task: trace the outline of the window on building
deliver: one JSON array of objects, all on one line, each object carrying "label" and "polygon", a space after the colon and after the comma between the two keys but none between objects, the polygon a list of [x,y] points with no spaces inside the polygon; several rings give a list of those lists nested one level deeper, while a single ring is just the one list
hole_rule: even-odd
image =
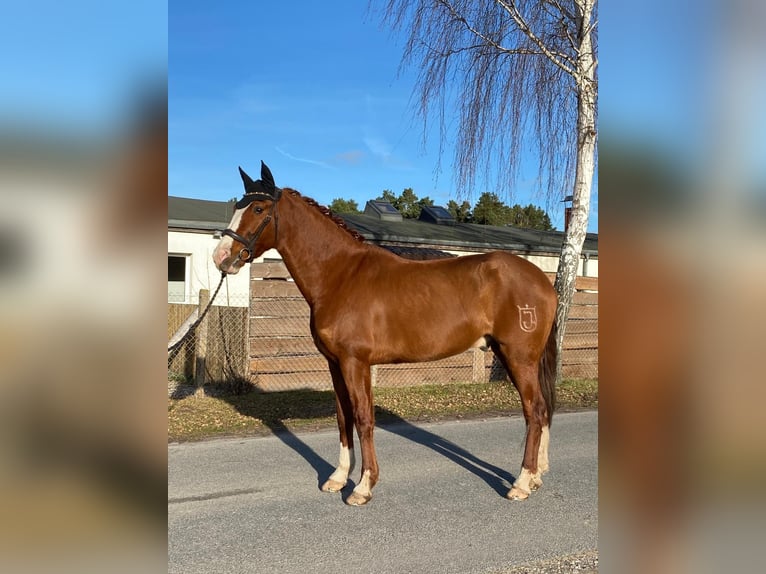
[{"label": "window on building", "polygon": [[188,262],[189,256],[185,255],[168,255],[168,302],[173,303],[183,303],[187,301],[187,278]]}]

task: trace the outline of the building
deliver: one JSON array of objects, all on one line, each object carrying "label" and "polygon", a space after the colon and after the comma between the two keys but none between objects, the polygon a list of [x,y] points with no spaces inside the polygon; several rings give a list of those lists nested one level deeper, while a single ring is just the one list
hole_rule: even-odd
[{"label": "building", "polygon": [[[509,251],[530,260],[547,273],[555,273],[563,237],[563,232],[525,229],[507,226],[500,227],[454,222],[444,208],[429,208],[422,213],[420,220],[403,219],[389,203],[371,200],[363,214],[339,214],[346,224],[370,241],[407,257],[426,258],[447,254],[459,256],[495,250]],[[217,231],[226,228],[233,214],[234,202],[222,202],[172,197],[168,197],[168,302],[191,303],[199,290],[214,288],[220,276],[212,262],[212,254],[219,237]],[[577,275],[588,277],[598,277],[598,234],[587,234]],[[245,305],[249,290],[249,274],[244,272],[227,278],[228,295],[237,301],[236,305]],[[281,259],[276,251],[270,250],[258,261]]]},{"label": "building", "polygon": [[[270,250],[238,274],[228,278],[228,290],[223,290],[216,300],[216,304],[240,307],[211,313],[210,329],[205,338],[205,370],[209,381],[224,381],[234,372],[266,392],[301,388],[330,389],[332,385],[326,362],[314,345],[309,328],[309,309],[276,251]],[[422,213],[420,221],[404,219],[389,203],[375,201],[369,203],[364,214],[340,214],[348,227],[358,232],[368,241],[411,259],[425,259],[460,256],[496,250],[508,251],[530,260],[554,279],[564,233],[505,227],[496,227],[455,222],[444,208],[429,208]],[[233,214],[234,202],[215,202],[169,197],[168,294],[170,304],[176,301],[187,305],[168,305],[172,309],[182,308],[179,317],[169,318],[169,334],[175,333],[187,315],[197,308],[195,296],[199,289],[214,289],[220,276],[212,262],[212,252],[216,244],[219,230],[227,226]],[[573,378],[598,378],[598,235],[588,233],[582,252],[573,304],[569,316],[562,357],[563,376]],[[485,382],[505,377],[505,373],[491,354],[476,348],[455,356],[428,363],[375,366],[372,371],[373,385],[390,386],[457,381]],[[169,377],[188,378],[199,363],[200,351],[191,345],[169,367]]]},{"label": "building", "polygon": [[[215,267],[212,260],[212,254],[220,236],[218,232],[228,226],[234,211],[234,202],[224,202],[193,199],[168,196],[168,303],[196,303],[199,291],[203,289],[213,290],[219,282],[220,272]],[[228,276],[225,287],[216,300],[216,304],[244,307],[248,305],[249,287],[249,278],[247,273]]]}]

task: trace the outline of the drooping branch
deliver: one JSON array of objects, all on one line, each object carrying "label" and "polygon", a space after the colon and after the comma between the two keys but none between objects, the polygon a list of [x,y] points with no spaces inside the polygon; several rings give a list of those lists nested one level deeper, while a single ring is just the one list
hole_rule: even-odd
[{"label": "drooping branch", "polygon": [[583,16],[592,0],[436,0],[388,0],[384,19],[407,33],[402,65],[413,64],[420,70],[416,95],[417,112],[424,122],[423,136],[425,142],[429,122],[434,119],[438,127],[438,172],[448,142],[454,142],[454,178],[458,194],[476,194],[475,184],[481,175],[488,186],[501,193],[512,194],[520,173],[523,151],[536,150],[539,172],[534,184],[538,191],[544,191],[549,206],[558,202],[572,185],[576,145],[577,94],[581,89],[578,80],[578,67],[584,63],[580,33],[584,26],[592,26],[592,18]]},{"label": "drooping branch", "polygon": [[[529,38],[538,45],[538,49],[534,50],[529,48],[509,48],[495,41],[488,35],[479,31],[476,27],[469,23],[467,19],[455,9],[451,2],[444,0],[437,0],[437,4],[444,6],[450,13],[453,19],[463,24],[467,30],[482,40],[485,46],[490,46],[500,53],[508,55],[514,54],[525,55],[543,55],[549,58],[552,62],[560,67],[566,72],[572,74],[574,68],[563,64],[562,60],[573,66],[574,62],[565,54],[548,49],[539,40],[535,42],[536,36],[527,28]],[[520,24],[521,30],[526,32]]]},{"label": "drooping branch", "polygon": [[563,56],[567,62],[571,63],[571,59],[562,54],[555,53],[535,34],[518,9],[514,0],[498,0],[497,1],[511,17],[520,29],[540,50],[552,63],[560,68],[566,73],[575,77],[576,69],[572,66],[568,65],[559,58]]}]

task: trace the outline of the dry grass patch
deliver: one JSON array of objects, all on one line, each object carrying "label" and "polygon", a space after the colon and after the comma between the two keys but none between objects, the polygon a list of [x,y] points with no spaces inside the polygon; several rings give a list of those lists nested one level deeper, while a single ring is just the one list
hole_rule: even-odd
[{"label": "dry grass patch", "polygon": [[[168,400],[168,435],[170,441],[188,441],[223,436],[238,436],[276,432],[283,429],[298,430],[310,430],[335,427],[335,401],[333,392],[303,390],[274,393],[252,392],[242,395],[202,396]],[[377,420],[402,419],[415,422],[484,416],[497,416],[521,412],[518,394],[509,383],[489,383],[485,384],[452,384],[397,388],[374,388]],[[573,380],[561,382],[557,390],[557,399],[559,410],[593,409],[598,407],[598,382],[594,380]]]}]

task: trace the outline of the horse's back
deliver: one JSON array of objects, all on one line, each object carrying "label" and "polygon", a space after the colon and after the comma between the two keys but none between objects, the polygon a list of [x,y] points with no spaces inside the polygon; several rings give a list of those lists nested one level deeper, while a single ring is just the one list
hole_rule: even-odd
[{"label": "horse's back", "polygon": [[406,260],[392,254],[386,254],[378,259],[372,258],[363,269],[358,270],[350,287],[355,292],[346,299],[387,306],[397,313],[409,314],[418,310],[436,312],[444,307],[457,306],[469,308],[472,314],[492,316],[505,306],[517,304],[555,307],[556,296],[550,281],[540,268],[522,257],[501,251],[492,252],[446,259],[423,261]]},{"label": "horse's back", "polygon": [[509,300],[523,298],[541,304],[546,300],[555,298],[555,292],[550,281],[542,270],[534,264],[520,256],[500,251],[486,253],[462,257],[450,260],[455,266],[455,271],[459,274],[469,274],[476,277],[477,283],[476,288],[481,292],[488,292],[492,294],[492,298],[498,300],[500,304]]}]

